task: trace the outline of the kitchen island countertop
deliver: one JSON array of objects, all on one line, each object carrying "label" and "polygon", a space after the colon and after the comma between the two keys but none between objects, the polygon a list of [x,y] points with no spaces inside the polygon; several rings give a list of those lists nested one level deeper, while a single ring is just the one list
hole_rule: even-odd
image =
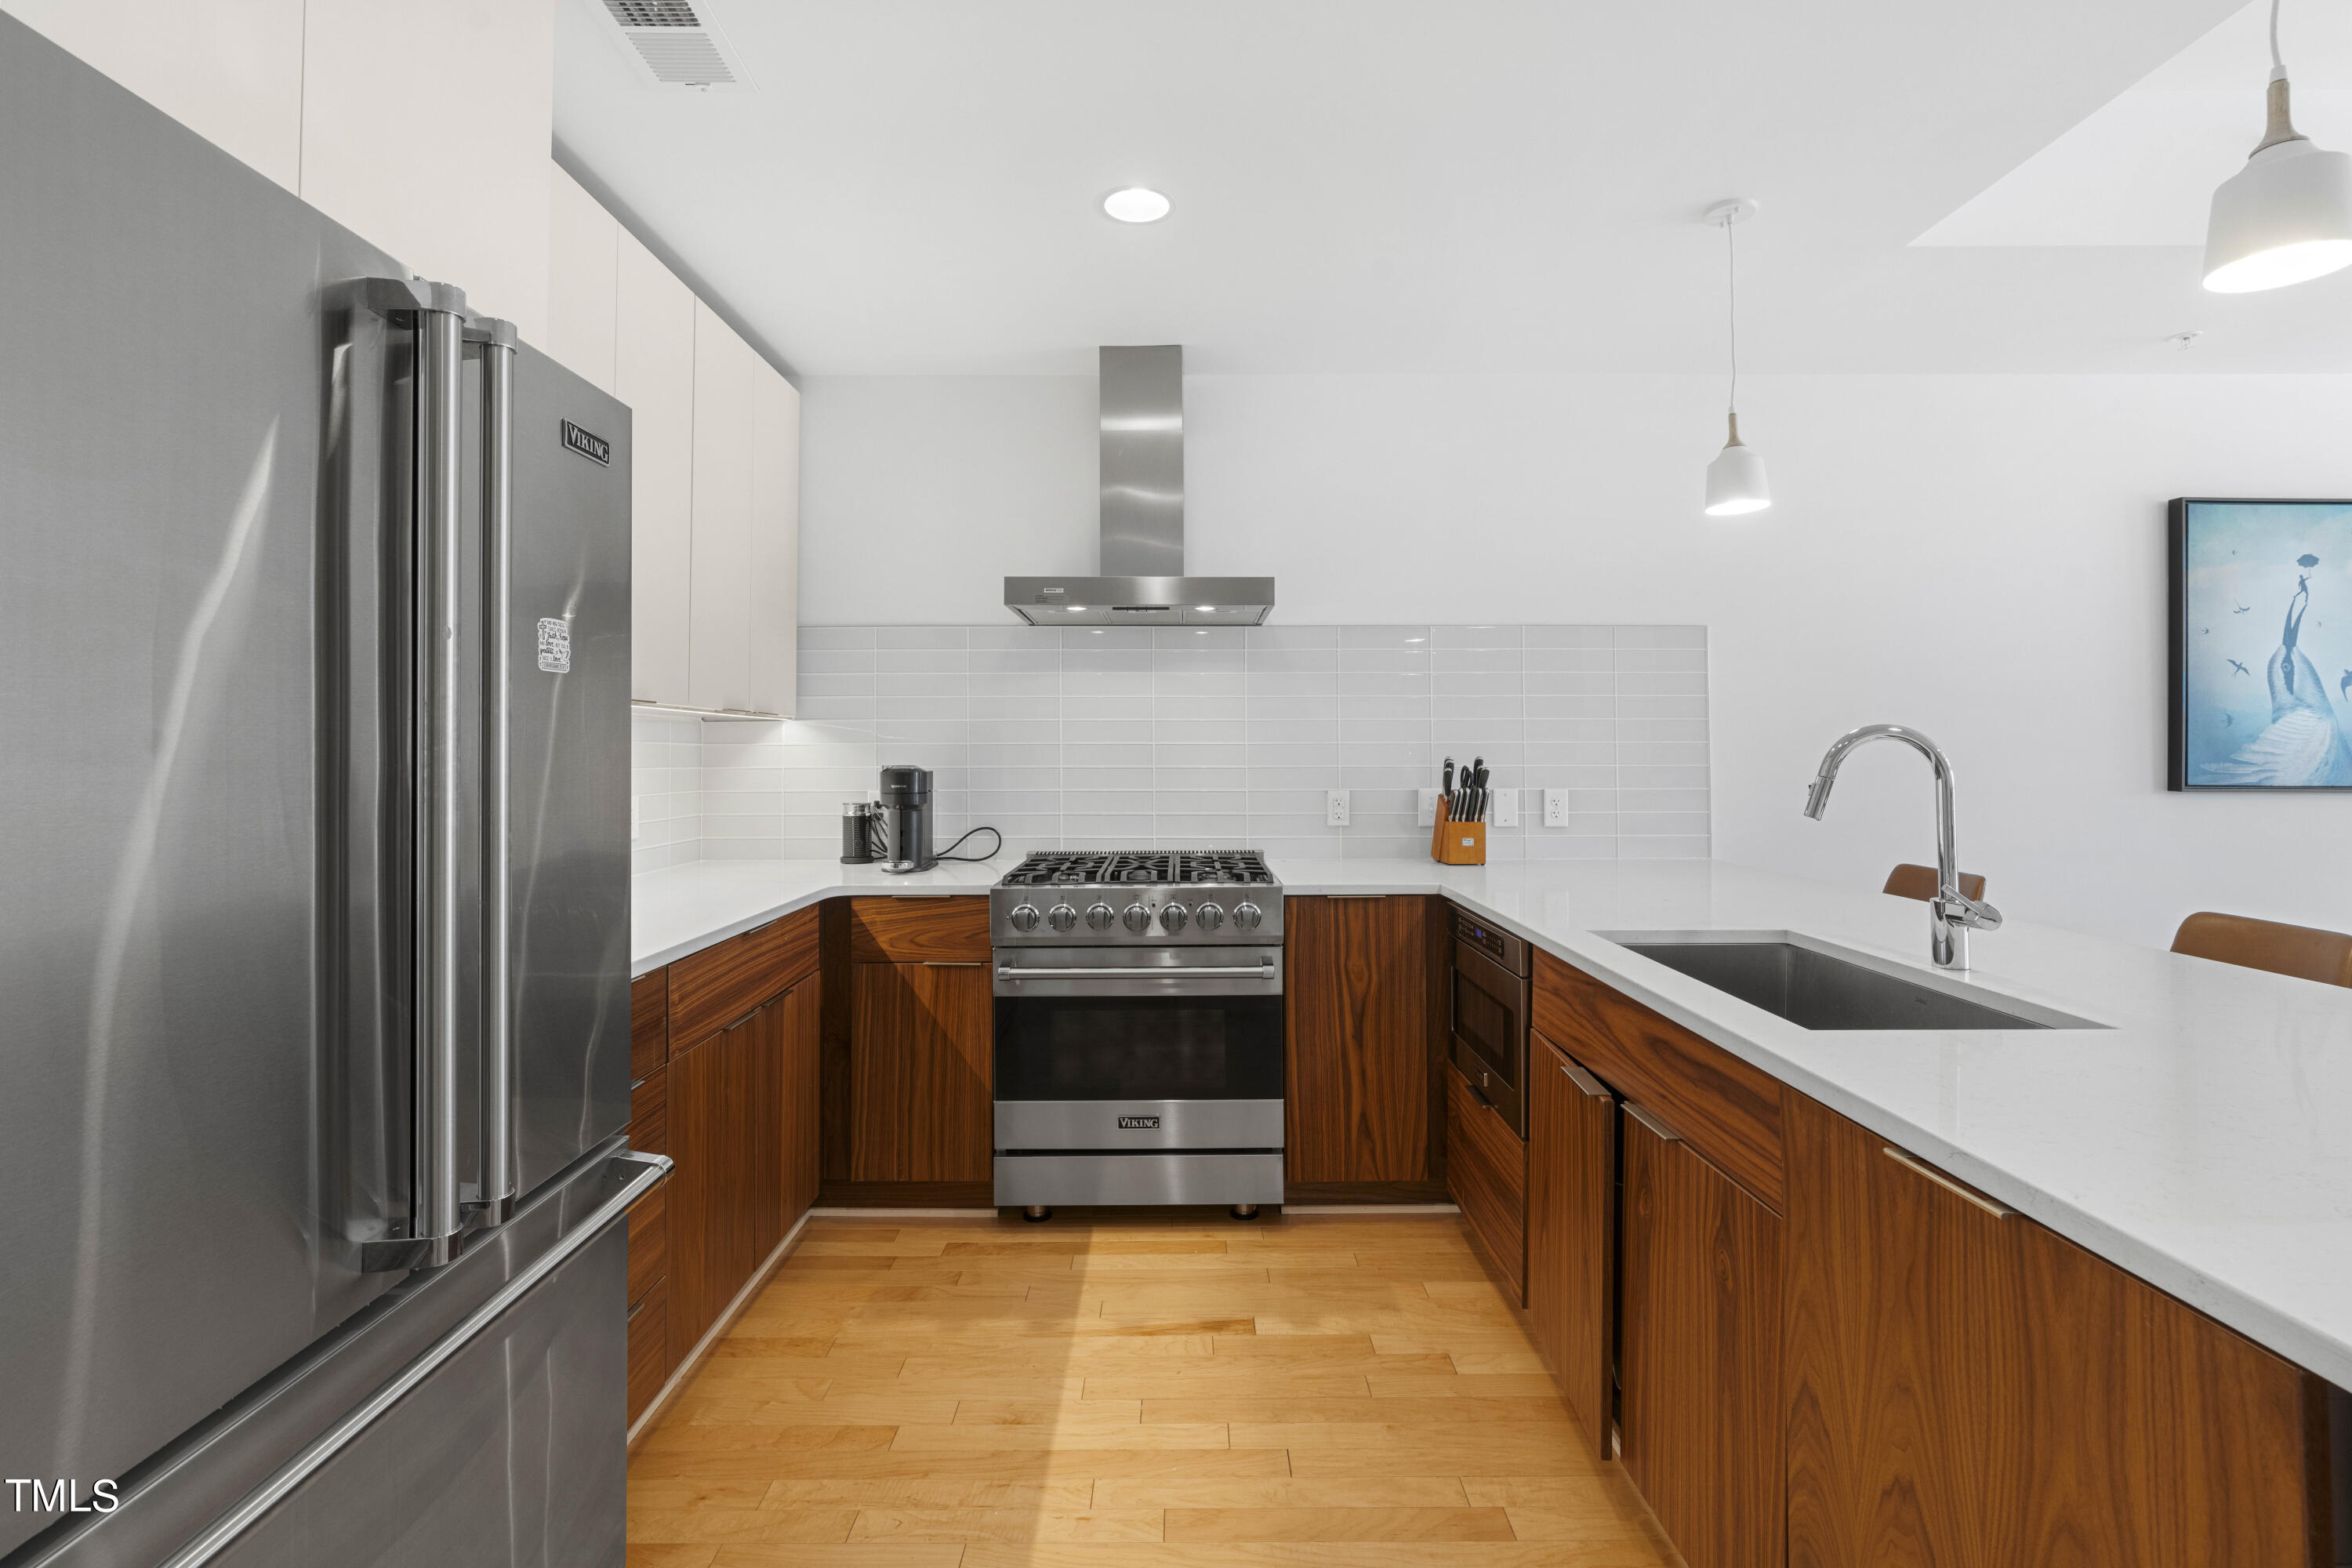
[{"label": "kitchen island countertop", "polygon": [[[1718,861],[1530,862],[1450,868],[1422,860],[1274,860],[1286,894],[1443,894],[1662,1013],[1885,1137],[2339,1385],[2352,1386],[2352,992],[2021,921],[1974,934],[1971,986],[2105,1025],[2092,1030],[1809,1032],[1597,935],[1601,931],[1794,931],[1927,971],[1927,914],[1924,904]],[[903,877],[824,861],[700,861],[635,878],[633,974],[836,893],[983,893],[1016,857]]]}]

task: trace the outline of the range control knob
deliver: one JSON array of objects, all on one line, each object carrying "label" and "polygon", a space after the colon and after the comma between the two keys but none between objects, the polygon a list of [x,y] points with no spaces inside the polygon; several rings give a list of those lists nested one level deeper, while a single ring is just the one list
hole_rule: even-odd
[{"label": "range control knob", "polygon": [[1161,909],[1160,919],[1163,927],[1171,933],[1181,931],[1189,921],[1190,913],[1184,906],[1171,902]]},{"label": "range control knob", "polygon": [[1263,915],[1259,908],[1254,902],[1244,901],[1236,905],[1233,911],[1234,923],[1238,931],[1248,931],[1257,929],[1262,922]]},{"label": "range control knob", "polygon": [[1205,931],[1214,931],[1223,924],[1225,912],[1221,905],[1212,902],[1203,902],[1194,910],[1194,919],[1201,929]]},{"label": "range control knob", "polygon": [[1069,904],[1065,903],[1055,906],[1046,912],[1046,922],[1057,932],[1068,932],[1074,928],[1078,917],[1076,910]]},{"label": "range control knob", "polygon": [[1142,932],[1150,927],[1152,918],[1150,912],[1141,903],[1133,903],[1127,907],[1120,918],[1129,931],[1139,933]]},{"label": "range control knob", "polygon": [[1106,931],[1112,925],[1116,914],[1108,903],[1097,902],[1089,907],[1086,914],[1087,924],[1095,931]]},{"label": "range control knob", "polygon": [[1034,931],[1040,922],[1040,912],[1034,905],[1024,903],[1013,908],[1008,917],[1010,922],[1016,931],[1025,933]]}]

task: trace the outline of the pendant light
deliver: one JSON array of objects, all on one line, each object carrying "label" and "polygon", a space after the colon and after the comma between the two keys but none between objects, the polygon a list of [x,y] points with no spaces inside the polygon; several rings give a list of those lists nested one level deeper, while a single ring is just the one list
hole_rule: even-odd
[{"label": "pendant light", "polygon": [[2202,280],[2209,290],[2233,293],[2267,289],[2305,281],[2352,264],[2352,154],[2319,150],[2291,123],[2288,79],[2278,47],[2279,0],[2271,0],[2270,42],[2273,63],[2267,91],[2267,122],[2264,135],[2242,169],[2215,190],[2210,208]]},{"label": "pendant light", "polygon": [[1772,504],[1764,463],[1759,454],[1740,440],[1737,410],[1737,341],[1736,248],[1732,227],[1756,215],[1759,205],[1751,198],[1737,198],[1717,204],[1706,213],[1706,222],[1722,226],[1727,238],[1728,340],[1731,374],[1727,443],[1706,469],[1705,510],[1710,516],[1732,516],[1765,510]]}]

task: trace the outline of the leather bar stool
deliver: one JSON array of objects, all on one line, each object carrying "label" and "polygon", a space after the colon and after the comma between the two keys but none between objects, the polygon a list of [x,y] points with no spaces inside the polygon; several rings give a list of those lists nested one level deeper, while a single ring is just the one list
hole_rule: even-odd
[{"label": "leather bar stool", "polygon": [[2171,946],[2171,952],[2341,986],[2352,986],[2352,934],[2203,910],[2190,915],[2180,924]]},{"label": "leather bar stool", "polygon": [[[1932,902],[1938,890],[1937,871],[1931,867],[1905,863],[1896,866],[1890,874],[1883,889],[1885,894]],[[1960,892],[1969,899],[1981,901],[1985,894],[1986,880],[1981,875],[1960,873],[1958,879]]]}]

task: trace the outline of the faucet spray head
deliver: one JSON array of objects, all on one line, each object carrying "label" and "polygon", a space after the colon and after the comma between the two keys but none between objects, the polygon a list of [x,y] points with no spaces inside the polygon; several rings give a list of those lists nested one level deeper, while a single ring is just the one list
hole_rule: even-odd
[{"label": "faucet spray head", "polygon": [[1834,771],[1824,770],[1810,784],[1803,813],[1807,817],[1818,821],[1823,816],[1835,777]]}]

